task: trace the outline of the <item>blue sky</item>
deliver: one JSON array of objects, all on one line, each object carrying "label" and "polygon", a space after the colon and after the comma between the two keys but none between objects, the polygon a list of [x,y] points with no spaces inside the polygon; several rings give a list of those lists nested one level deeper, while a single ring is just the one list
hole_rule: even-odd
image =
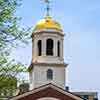
[{"label": "blue sky", "polygon": [[[52,4],[51,16],[62,25],[63,29],[65,33],[64,48],[64,54],[65,62],[69,64],[68,69],[68,78],[65,80],[68,80],[66,84],[70,85],[70,89],[77,91],[79,90],[84,91],[84,90],[89,91],[96,91],[100,92],[100,77],[99,79],[100,71],[100,0],[50,0],[52,1],[51,6]],[[32,27],[34,28],[35,23],[45,16],[45,6],[43,2],[43,0],[23,0],[23,2],[22,6],[18,9],[17,10],[17,15],[22,17],[21,26],[26,27]],[[16,60],[20,61],[27,64],[30,64],[31,60],[31,44],[24,47],[25,48],[18,47],[17,50],[14,50],[13,54]]]}]

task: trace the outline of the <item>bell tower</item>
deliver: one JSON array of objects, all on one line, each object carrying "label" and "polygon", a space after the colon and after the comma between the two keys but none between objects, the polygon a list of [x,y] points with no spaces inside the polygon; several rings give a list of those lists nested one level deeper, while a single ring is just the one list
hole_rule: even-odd
[{"label": "bell tower", "polygon": [[[60,24],[53,19],[53,18],[49,16],[48,7],[47,8],[47,15],[36,24],[34,29],[32,33],[32,62],[29,68],[30,84],[30,89],[33,89],[46,84],[51,83],[56,85],[64,89],[65,89],[65,67],[68,65],[64,63],[63,51],[63,47],[64,33]],[[47,3],[48,0],[46,0]]]}]

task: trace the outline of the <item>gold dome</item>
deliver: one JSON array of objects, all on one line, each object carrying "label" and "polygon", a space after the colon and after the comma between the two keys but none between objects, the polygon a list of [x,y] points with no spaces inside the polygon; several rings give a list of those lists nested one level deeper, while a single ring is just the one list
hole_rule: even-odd
[{"label": "gold dome", "polygon": [[46,18],[42,19],[36,24],[35,29],[37,29],[50,28],[61,29],[61,27],[59,23],[58,23],[50,17],[44,17]]}]

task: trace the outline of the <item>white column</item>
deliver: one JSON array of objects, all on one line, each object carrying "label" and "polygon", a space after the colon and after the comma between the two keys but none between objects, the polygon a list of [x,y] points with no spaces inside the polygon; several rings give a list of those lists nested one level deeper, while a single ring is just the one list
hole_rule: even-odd
[{"label": "white column", "polygon": [[53,50],[54,56],[57,56],[57,43],[56,39],[52,40],[54,41],[54,46]]},{"label": "white column", "polygon": [[46,39],[44,38],[42,38],[42,56],[45,56],[46,54]]},{"label": "white column", "polygon": [[37,39],[34,39],[34,49],[33,47],[34,51],[34,58],[37,57],[38,52],[37,43],[38,42]]},{"label": "white column", "polygon": [[62,59],[63,57],[63,38],[60,42],[60,52]]},{"label": "white column", "polygon": [[34,39],[32,39],[32,61],[34,57]]}]

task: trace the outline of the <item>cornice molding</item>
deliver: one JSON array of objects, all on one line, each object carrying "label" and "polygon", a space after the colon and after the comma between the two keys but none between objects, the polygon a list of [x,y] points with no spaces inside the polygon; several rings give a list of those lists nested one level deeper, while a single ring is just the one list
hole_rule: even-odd
[{"label": "cornice molding", "polygon": [[34,65],[38,65],[42,67],[43,66],[47,66],[60,67],[67,67],[69,65],[65,63],[41,63],[35,62],[37,63],[31,63],[31,64],[28,69],[28,71],[32,70],[34,66]]},{"label": "cornice molding", "polygon": [[52,34],[59,34],[60,36],[64,36],[64,34],[62,30],[52,29],[51,29],[45,28],[47,29],[34,30],[33,29],[32,37],[37,34],[49,33]]}]

